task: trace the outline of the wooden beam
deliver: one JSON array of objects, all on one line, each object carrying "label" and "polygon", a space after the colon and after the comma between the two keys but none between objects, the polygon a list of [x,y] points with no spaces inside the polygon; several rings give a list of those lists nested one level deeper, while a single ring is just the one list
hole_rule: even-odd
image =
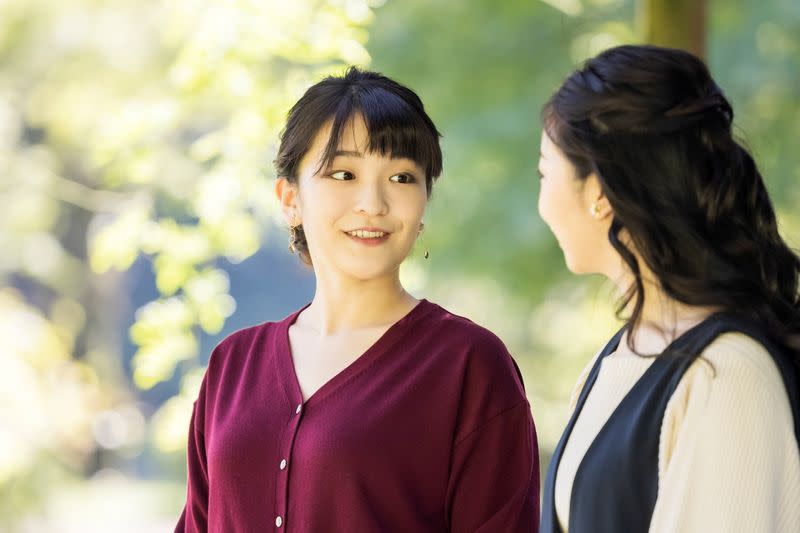
[{"label": "wooden beam", "polygon": [[637,0],[636,9],[636,23],[639,36],[645,43],[687,50],[705,59],[706,53],[706,22],[707,0]]}]

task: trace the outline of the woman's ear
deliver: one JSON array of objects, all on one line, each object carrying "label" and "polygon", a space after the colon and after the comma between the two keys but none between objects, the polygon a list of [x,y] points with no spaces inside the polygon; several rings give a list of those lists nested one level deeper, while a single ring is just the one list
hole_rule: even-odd
[{"label": "woman's ear", "polygon": [[613,215],[613,210],[607,197],[603,189],[599,179],[595,172],[591,172],[585,179],[583,188],[584,202],[591,217],[596,220],[605,220]]},{"label": "woman's ear", "polygon": [[275,192],[281,207],[287,225],[293,227],[301,224],[302,222],[298,205],[298,191],[297,184],[290,181],[285,177],[280,177],[276,180],[275,187]]}]

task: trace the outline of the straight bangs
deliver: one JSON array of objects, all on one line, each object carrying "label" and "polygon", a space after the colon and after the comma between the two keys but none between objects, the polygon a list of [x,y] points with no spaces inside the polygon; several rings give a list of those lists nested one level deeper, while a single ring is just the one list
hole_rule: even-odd
[{"label": "straight bangs", "polygon": [[332,117],[331,134],[321,162],[321,169],[331,165],[349,124],[359,113],[363,118],[367,130],[368,140],[367,151],[391,158],[407,158],[419,165],[425,172],[427,192],[430,196],[433,182],[442,173],[442,157],[439,145],[439,133],[429,118],[421,115],[400,96],[379,88],[351,92],[350,97],[341,99]]}]

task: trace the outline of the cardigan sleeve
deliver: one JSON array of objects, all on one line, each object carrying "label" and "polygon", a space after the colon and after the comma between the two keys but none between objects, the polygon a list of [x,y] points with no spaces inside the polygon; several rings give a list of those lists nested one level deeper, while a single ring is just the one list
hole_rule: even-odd
[{"label": "cardigan sleeve", "polygon": [[537,533],[539,517],[539,470],[536,437],[528,402],[524,400],[489,420],[482,426],[463,438],[455,447],[448,489],[448,503],[450,527],[450,532],[480,532]]},{"label": "cardigan sleeve", "polygon": [[539,478],[538,447],[533,419],[518,367],[502,342],[492,334],[482,333],[479,338],[472,340],[471,354],[464,369],[459,402],[461,413],[452,448],[445,504],[448,531],[454,533],[493,532],[516,533],[537,533],[539,518]]},{"label": "cardigan sleeve", "polygon": [[714,342],[684,375],[668,405],[662,425],[659,456],[659,492],[650,527],[650,533],[674,532],[697,533],[708,531],[794,533],[800,520],[800,458],[793,430],[793,420],[782,379],[770,356],[760,344],[742,335],[726,335]]},{"label": "cardigan sleeve", "polygon": [[188,476],[187,485],[187,497],[185,505],[174,533],[199,533],[208,531],[208,475],[205,444],[204,427],[205,379],[198,397],[194,404],[190,423],[187,453]]}]

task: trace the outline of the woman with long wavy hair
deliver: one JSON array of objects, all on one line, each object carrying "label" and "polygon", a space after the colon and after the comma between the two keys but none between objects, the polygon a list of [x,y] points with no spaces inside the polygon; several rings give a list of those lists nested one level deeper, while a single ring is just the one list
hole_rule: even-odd
[{"label": "woman with long wavy hair", "polygon": [[622,292],[618,312],[627,322],[587,366],[574,390],[571,417],[553,456],[544,489],[541,532],[797,532],[800,522],[800,299],[798,295],[800,260],[779,234],[773,206],[753,157],[732,136],[733,108],[700,59],[686,52],[651,46],[620,46],[600,54],[568,77],[544,107],[540,162],[541,186],[538,209],[563,249],[568,268],[576,274],[597,273],[607,276]]}]

